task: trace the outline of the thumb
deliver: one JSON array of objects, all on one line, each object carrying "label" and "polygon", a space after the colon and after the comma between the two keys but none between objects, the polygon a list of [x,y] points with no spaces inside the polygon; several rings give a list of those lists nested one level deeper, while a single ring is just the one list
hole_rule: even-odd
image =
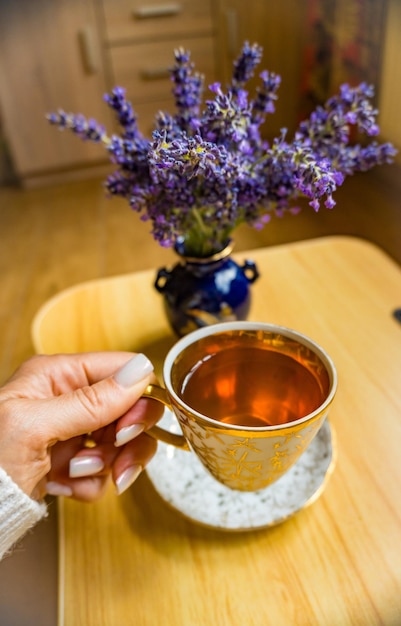
[{"label": "thumb", "polygon": [[95,383],[44,401],[47,406],[46,412],[50,419],[47,424],[49,441],[66,440],[76,436],[95,431],[110,424],[123,415],[132,407],[141,396],[152,378],[153,366],[144,354],[137,354],[112,376]]}]

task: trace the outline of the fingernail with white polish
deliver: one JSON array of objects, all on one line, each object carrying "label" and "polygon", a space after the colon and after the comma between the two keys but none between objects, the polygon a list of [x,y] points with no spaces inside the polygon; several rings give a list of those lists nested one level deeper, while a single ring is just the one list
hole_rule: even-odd
[{"label": "fingernail with white polish", "polygon": [[135,465],[126,469],[116,480],[116,484],[117,494],[120,495],[130,487],[134,482],[142,471],[143,467],[140,465]]},{"label": "fingernail with white polish", "polygon": [[68,486],[54,481],[50,481],[46,483],[46,491],[48,495],[57,496],[64,496],[68,497],[72,496],[73,490]]},{"label": "fingernail with white polish", "polygon": [[114,378],[118,384],[124,387],[129,387],[142,380],[152,372],[154,368],[152,364],[144,354],[138,354],[131,359],[119,370],[114,374]]},{"label": "fingernail with white polish", "polygon": [[145,425],[140,423],[138,424],[134,424],[123,428],[119,430],[116,434],[115,446],[121,446],[130,441],[136,437],[144,431]]},{"label": "fingernail with white polish", "polygon": [[80,456],[71,459],[69,467],[69,476],[73,478],[89,476],[96,473],[100,471],[104,468],[104,464],[101,458],[93,456]]}]

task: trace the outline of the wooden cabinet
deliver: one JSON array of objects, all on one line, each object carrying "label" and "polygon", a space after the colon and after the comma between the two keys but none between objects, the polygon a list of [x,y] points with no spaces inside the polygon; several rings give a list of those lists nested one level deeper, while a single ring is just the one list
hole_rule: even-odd
[{"label": "wooden cabinet", "polygon": [[100,146],[85,142],[51,127],[45,118],[47,112],[62,108],[68,111],[79,112],[109,124],[111,117],[101,97],[106,89],[95,10],[91,0],[1,0],[0,5],[0,114],[4,133],[8,142],[16,174],[25,185],[32,185],[42,178],[67,170],[83,173],[82,168],[91,167],[105,161]]},{"label": "wooden cabinet", "polygon": [[148,135],[151,131],[155,114],[160,109],[171,111],[173,103],[168,68],[174,63],[174,49],[180,45],[189,50],[198,70],[206,75],[206,84],[216,79],[215,51],[212,0],[182,0],[178,2],[117,0],[1,0],[0,5],[0,112],[3,128],[10,150],[16,174],[25,186],[34,186],[46,182],[87,176],[98,171],[97,166],[108,164],[107,154],[100,146],[81,141],[68,132],[60,132],[44,119],[47,112],[62,108],[68,112],[80,113],[94,118],[113,130],[113,116],[103,100],[103,94],[117,85],[126,87],[138,115],[140,128]]}]

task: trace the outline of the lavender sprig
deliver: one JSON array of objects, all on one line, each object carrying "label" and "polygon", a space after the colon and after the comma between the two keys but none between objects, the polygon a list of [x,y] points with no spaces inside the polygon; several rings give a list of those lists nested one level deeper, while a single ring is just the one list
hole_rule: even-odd
[{"label": "lavender sprig", "polygon": [[275,108],[274,101],[278,99],[277,92],[281,82],[281,77],[274,73],[265,70],[260,75],[262,82],[262,86],[257,87],[257,95],[251,105],[251,117],[252,123],[258,126],[263,122],[267,113],[271,114],[275,112]]},{"label": "lavender sprig", "polygon": [[96,142],[103,142],[107,144],[109,140],[106,134],[104,126],[99,124],[93,119],[87,119],[81,114],[68,114],[60,108],[57,113],[51,113],[47,115],[47,118],[50,123],[57,126],[61,130],[69,129],[70,130],[84,140],[88,140]]},{"label": "lavender sprig", "polygon": [[104,99],[107,104],[115,111],[119,125],[124,129],[122,136],[125,139],[135,140],[141,138],[138,128],[136,115],[133,110],[131,103],[126,100],[126,90],[120,87],[115,87],[111,93],[112,94],[105,94]]},{"label": "lavender sprig", "polygon": [[194,65],[190,60],[190,53],[185,51],[182,47],[175,51],[175,64],[171,71],[171,76],[173,84],[172,92],[174,97],[177,110],[176,120],[181,129],[189,132],[198,130],[199,126],[199,114],[202,97],[204,78],[198,73],[194,72]]},{"label": "lavender sprig", "polygon": [[241,90],[254,74],[255,69],[262,59],[263,49],[257,44],[250,45],[249,42],[245,42],[240,55],[237,60],[234,60],[232,81],[230,90],[236,95]]}]

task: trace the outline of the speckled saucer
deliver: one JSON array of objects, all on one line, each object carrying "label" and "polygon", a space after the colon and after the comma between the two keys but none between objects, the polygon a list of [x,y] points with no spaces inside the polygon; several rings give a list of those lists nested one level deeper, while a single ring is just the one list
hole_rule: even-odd
[{"label": "speckled saucer", "polygon": [[[244,492],[232,490],[224,486],[214,479],[205,469],[194,453],[183,451],[160,442],[155,456],[147,467],[147,473],[156,491],[169,505],[194,522],[209,527],[226,531],[249,531],[276,525],[286,520],[300,510],[315,501],[322,492],[335,463],[335,453],[330,423],[326,420],[316,437],[294,466],[280,479],[267,488],[256,492]],[[167,409],[159,425],[172,432],[182,432],[174,415]]]}]

